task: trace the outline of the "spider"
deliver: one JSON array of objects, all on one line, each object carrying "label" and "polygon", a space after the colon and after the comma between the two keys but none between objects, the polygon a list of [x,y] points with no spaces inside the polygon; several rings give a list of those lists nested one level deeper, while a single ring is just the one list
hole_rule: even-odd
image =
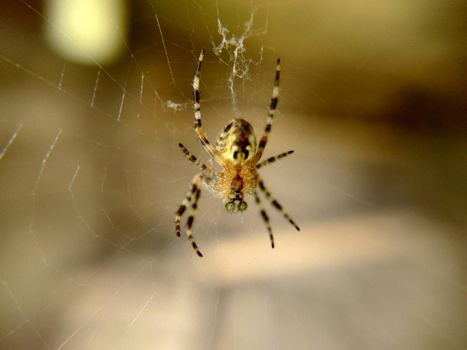
[{"label": "spider", "polygon": [[205,150],[223,170],[217,172],[202,162],[187,149],[183,144],[179,143],[179,146],[189,161],[193,162],[202,171],[193,177],[191,188],[176,212],[175,219],[175,227],[176,233],[180,238],[182,216],[189,207],[190,213],[186,222],[186,234],[194,250],[199,257],[203,257],[193,237],[192,231],[194,216],[201,193],[202,182],[213,195],[223,200],[226,211],[230,213],[241,213],[247,209],[246,196],[253,195],[269,234],[271,245],[274,249],[274,239],[269,217],[262,204],[257,191],[257,187],[274,207],[298,230],[300,229],[278,201],[272,197],[257,170],[295,152],[291,150],[269,158],[260,162],[262,156],[267,143],[278,101],[280,74],[280,59],[277,59],[274,84],[266,125],[258,146],[252,125],[244,119],[234,119],[229,122],[220,134],[214,147],[209,141],[205,132],[202,127],[200,104],[200,71],[205,52],[203,48],[199,56],[192,85],[193,89],[194,109],[194,128]]}]

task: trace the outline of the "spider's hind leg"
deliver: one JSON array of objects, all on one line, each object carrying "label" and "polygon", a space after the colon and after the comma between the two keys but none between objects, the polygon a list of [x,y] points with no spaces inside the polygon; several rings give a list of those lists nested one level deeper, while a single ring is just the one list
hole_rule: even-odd
[{"label": "spider's hind leg", "polygon": [[194,120],[194,128],[204,148],[208,153],[218,164],[222,164],[222,157],[216,150],[209,141],[205,132],[202,125],[201,111],[201,107],[200,84],[200,74],[202,63],[203,63],[205,50],[203,49],[200,54],[198,60],[192,84],[193,90],[193,98]]},{"label": "spider's hind leg", "polygon": [[266,121],[266,125],[262,136],[259,142],[257,152],[255,156],[255,161],[257,162],[260,160],[268,141],[268,135],[270,134],[274,117],[276,110],[278,102],[279,94],[280,72],[281,72],[280,59],[277,59],[276,67],[274,83],[268,114],[267,120]]}]

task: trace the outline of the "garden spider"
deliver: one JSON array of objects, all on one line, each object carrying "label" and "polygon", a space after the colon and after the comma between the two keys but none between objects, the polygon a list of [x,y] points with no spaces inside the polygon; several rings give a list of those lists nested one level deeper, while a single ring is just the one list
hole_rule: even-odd
[{"label": "garden spider", "polygon": [[290,216],[272,196],[256,170],[285,157],[293,153],[293,151],[286,152],[259,162],[267,143],[278,101],[280,73],[280,59],[277,59],[274,86],[267,120],[263,135],[257,148],[255,133],[250,123],[243,119],[234,119],[230,121],[221,133],[214,147],[208,140],[202,126],[200,106],[200,72],[205,50],[203,49],[199,57],[193,81],[194,115],[194,128],[205,150],[223,169],[219,172],[214,171],[211,167],[198,160],[182,143],[178,144],[187,158],[202,170],[192,179],[192,186],[177,211],[175,217],[175,226],[176,234],[180,237],[181,228],[180,223],[182,216],[189,206],[190,212],[186,222],[186,234],[198,256],[203,257],[193,237],[192,230],[194,215],[201,192],[201,183],[204,183],[210,192],[217,197],[223,199],[226,210],[231,213],[242,212],[247,209],[247,204],[244,199],[248,195],[253,195],[256,203],[259,207],[262,218],[266,225],[269,235],[272,248],[274,248],[274,240],[269,218],[263,206],[256,190],[257,187],[276,209],[298,230],[300,229]]}]

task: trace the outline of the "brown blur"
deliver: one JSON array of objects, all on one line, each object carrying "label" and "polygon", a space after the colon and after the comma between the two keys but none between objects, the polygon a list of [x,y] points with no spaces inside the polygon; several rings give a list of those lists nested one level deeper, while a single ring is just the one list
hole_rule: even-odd
[{"label": "brown blur", "polygon": [[[127,3],[128,30],[122,55],[111,62],[76,63],[59,55],[44,38],[50,23],[44,1],[25,1],[0,6],[0,349],[448,349],[467,349],[466,259],[467,199],[467,92],[465,3],[458,1],[296,1],[246,2],[204,1],[159,2],[140,0]],[[191,84],[197,56],[203,46],[207,51],[201,77],[203,125],[213,143],[220,128],[237,115],[250,121],[259,135],[264,127],[277,57],[282,58],[281,95],[265,157],[293,149],[296,153],[260,170],[268,188],[302,229],[297,233],[266,200],[262,201],[270,216],[277,248],[271,250],[267,231],[252,197],[243,215],[228,215],[221,202],[203,189],[194,224],[194,235],[205,258],[197,258],[185,236],[175,237],[173,217],[197,170],[178,149],[179,141],[206,163],[210,161],[192,129]],[[233,110],[227,74],[232,67],[213,54],[213,41],[218,45],[217,18],[234,33],[240,33],[253,10],[258,35],[245,39],[246,57],[253,60],[248,78],[235,80],[238,114]]]}]

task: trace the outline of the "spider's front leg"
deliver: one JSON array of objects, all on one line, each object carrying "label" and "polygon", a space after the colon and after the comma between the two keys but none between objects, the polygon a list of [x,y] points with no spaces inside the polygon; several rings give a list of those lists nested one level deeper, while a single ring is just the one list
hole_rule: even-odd
[{"label": "spider's front leg", "polygon": [[283,216],[291,224],[295,227],[296,230],[300,231],[299,227],[290,216],[283,208],[281,204],[275,199],[273,197],[270,192],[265,186],[263,180],[259,177],[258,186],[259,188],[274,208],[276,208]]},{"label": "spider's front leg", "polygon": [[199,250],[192,233],[192,228],[194,220],[194,216],[197,208],[198,201],[200,197],[201,191],[201,183],[203,174],[201,173],[195,176],[192,181],[192,185],[191,190],[187,192],[186,196],[182,202],[176,213],[175,218],[175,227],[176,235],[180,237],[181,229],[181,224],[180,226],[181,218],[189,206],[189,215],[186,222],[186,232],[187,236],[191,243],[193,248],[199,257],[203,256]]},{"label": "spider's front leg", "polygon": [[269,217],[264,208],[261,202],[259,195],[258,195],[256,189],[254,192],[255,202],[258,206],[259,207],[261,216],[267,228],[270,238],[271,244],[271,248],[275,248],[274,239],[271,226]]}]

